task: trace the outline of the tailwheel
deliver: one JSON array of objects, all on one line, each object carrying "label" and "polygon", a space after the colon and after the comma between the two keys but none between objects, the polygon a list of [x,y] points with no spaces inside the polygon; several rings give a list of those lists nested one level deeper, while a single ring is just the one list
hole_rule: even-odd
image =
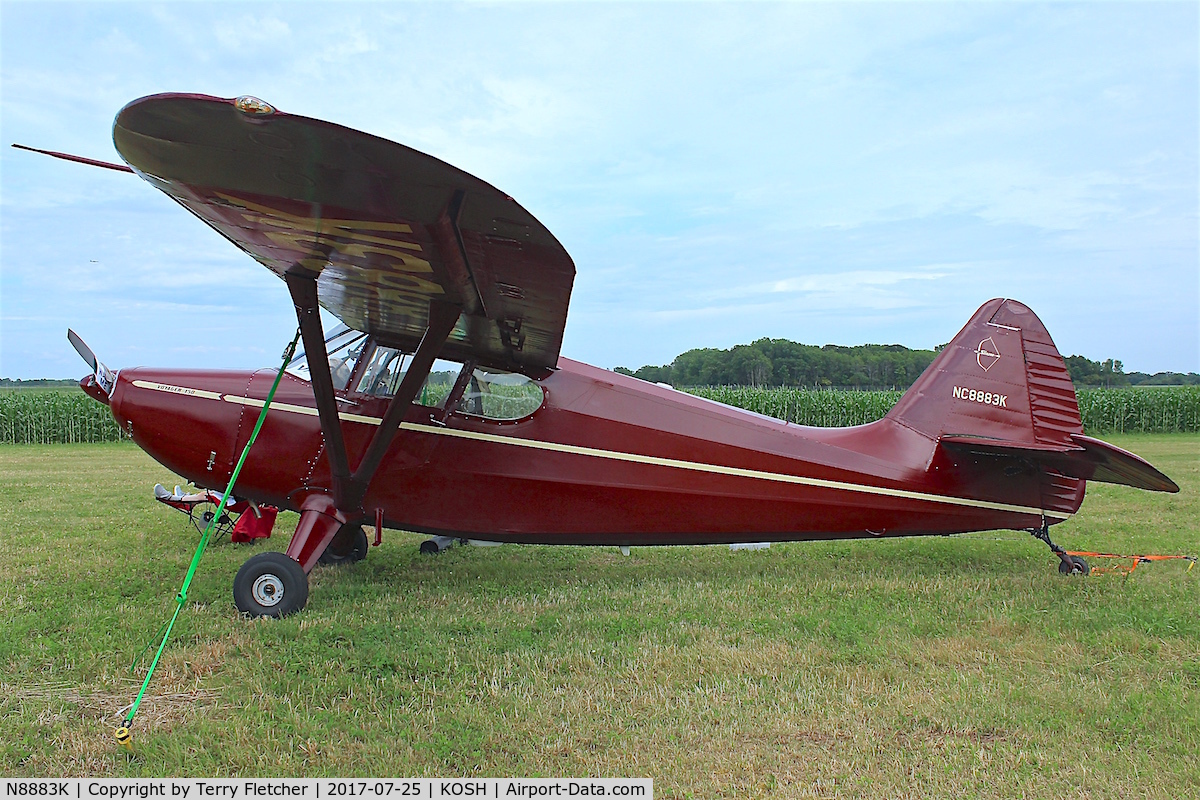
[{"label": "tailwheel", "polygon": [[255,617],[268,616],[278,618],[302,609],[308,598],[308,579],[299,563],[281,552],[266,552],[253,556],[245,562],[236,575],[233,586],[235,604],[242,613]]},{"label": "tailwheel", "polygon": [[369,546],[367,534],[361,525],[347,523],[341,527],[319,558],[319,563],[326,565],[350,564],[361,560],[367,556]]},{"label": "tailwheel", "polygon": [[1049,525],[1044,521],[1041,528],[1027,529],[1030,534],[1046,544],[1059,559],[1058,570],[1061,575],[1089,575],[1090,567],[1082,557],[1071,555],[1063,548],[1052,541],[1049,536]]},{"label": "tailwheel", "polygon": [[1090,567],[1083,557],[1068,555],[1064,558],[1060,557],[1060,561],[1058,568],[1060,574],[1067,575],[1074,575],[1081,574],[1087,576],[1090,572]]}]

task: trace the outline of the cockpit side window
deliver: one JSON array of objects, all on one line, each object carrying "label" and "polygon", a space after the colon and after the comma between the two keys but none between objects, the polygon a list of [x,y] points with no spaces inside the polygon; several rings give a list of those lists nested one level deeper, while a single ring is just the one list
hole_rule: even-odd
[{"label": "cockpit side window", "polygon": [[[364,361],[356,371],[353,392],[376,397],[390,397],[398,393],[412,355],[398,349],[376,344],[370,352],[363,356]],[[439,407],[449,392],[453,373],[432,372],[426,379],[414,400],[416,404],[431,407]]]},{"label": "cockpit side window", "polygon": [[472,369],[470,378],[456,407],[456,411],[462,414],[500,421],[518,420],[529,416],[540,408],[544,400],[544,392],[540,385],[524,375],[482,368]]},{"label": "cockpit side window", "polygon": [[[432,371],[414,400],[418,405],[443,409],[448,401],[454,413],[496,421],[512,421],[528,417],[541,407],[545,395],[540,385],[524,375],[479,367],[472,363],[463,364],[456,381],[453,372]],[[393,397],[399,389],[410,360],[410,354],[398,349],[379,344],[365,334],[339,325],[326,339],[330,370],[335,390],[382,398]],[[289,364],[285,371],[307,381],[312,381],[306,355],[300,352]]]}]

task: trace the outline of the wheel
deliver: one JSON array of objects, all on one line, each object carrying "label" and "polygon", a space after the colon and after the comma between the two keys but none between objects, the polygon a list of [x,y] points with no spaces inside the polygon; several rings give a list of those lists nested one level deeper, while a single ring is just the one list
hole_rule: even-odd
[{"label": "wheel", "polygon": [[467,542],[467,539],[457,539],[453,537],[443,535],[439,535],[426,540],[422,542],[419,548],[419,553],[427,555],[436,555],[454,545]]},{"label": "wheel", "polygon": [[240,611],[253,617],[268,616],[278,618],[302,609],[306,603],[308,595],[308,579],[299,563],[281,552],[266,552],[253,556],[245,562],[236,575],[233,585],[234,602]]},{"label": "wheel", "polygon": [[[196,505],[189,514],[193,525],[199,533],[203,533],[214,517],[218,505],[208,502],[204,502]],[[235,522],[228,511],[224,511],[214,527],[211,542],[217,542],[231,531]]]},{"label": "wheel", "polygon": [[366,557],[369,547],[367,534],[363,528],[359,525],[348,523],[342,526],[319,558],[319,563],[326,565],[349,564],[359,561]]},{"label": "wheel", "polygon": [[1063,575],[1070,575],[1079,574],[1086,575],[1090,573],[1090,568],[1086,561],[1081,557],[1068,555],[1065,560],[1060,559],[1058,566],[1058,571]]}]

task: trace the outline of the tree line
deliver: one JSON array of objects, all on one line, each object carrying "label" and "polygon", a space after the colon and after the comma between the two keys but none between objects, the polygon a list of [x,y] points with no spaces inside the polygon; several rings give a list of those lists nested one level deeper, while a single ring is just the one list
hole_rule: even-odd
[{"label": "tree line", "polygon": [[26,388],[34,388],[39,389],[73,387],[78,386],[78,379],[20,379],[0,378],[0,389],[11,388],[15,389]]},{"label": "tree line", "polygon": [[1176,385],[1200,385],[1200,374],[1193,372],[1186,373],[1166,372],[1151,374],[1140,372],[1124,373],[1121,360],[1108,359],[1103,361],[1092,361],[1082,356],[1072,355],[1064,359],[1073,381],[1077,387],[1161,386]]},{"label": "tree line", "polygon": [[[615,366],[614,371],[656,383],[665,383],[675,386],[721,386],[907,389],[946,345],[930,350],[910,349],[901,345],[815,346],[779,339],[762,338],[749,344],[726,349],[706,348],[689,350],[663,366],[645,365],[636,370]],[[1063,359],[1077,387],[1112,387],[1142,385],[1200,385],[1200,373],[1125,373],[1120,360],[1093,361],[1082,356],[1073,355]]]}]

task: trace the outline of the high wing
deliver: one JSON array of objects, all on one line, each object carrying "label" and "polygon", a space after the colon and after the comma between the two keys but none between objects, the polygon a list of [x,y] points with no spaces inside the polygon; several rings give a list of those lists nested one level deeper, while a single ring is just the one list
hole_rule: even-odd
[{"label": "high wing", "polygon": [[316,277],[320,304],[350,327],[376,335],[383,343],[413,351],[427,328],[431,300],[460,306],[462,314],[440,353],[445,358],[476,361],[485,366],[534,373],[556,366],[574,277],[574,262],[553,235],[510,197],[490,185],[431,156],[378,137],[319,120],[283,113],[254,98],[224,99],[192,94],[161,94],[135,100],[120,111],[114,124],[114,144],[132,169],[281,277],[292,271]]}]

